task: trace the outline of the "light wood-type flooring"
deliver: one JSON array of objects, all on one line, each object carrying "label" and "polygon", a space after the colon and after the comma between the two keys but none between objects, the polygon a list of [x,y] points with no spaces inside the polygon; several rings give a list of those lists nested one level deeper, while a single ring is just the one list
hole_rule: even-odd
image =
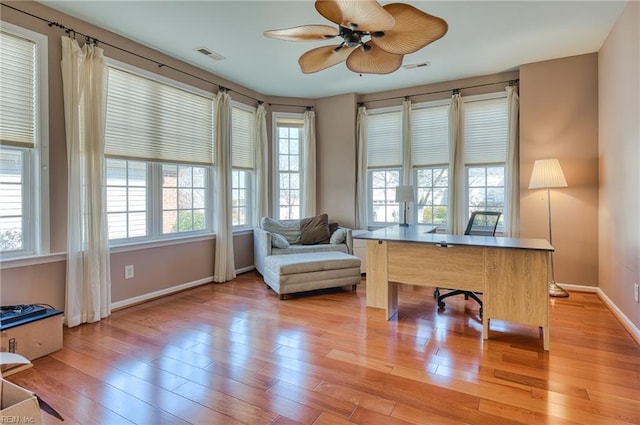
[{"label": "light wood-type flooring", "polygon": [[[65,417],[65,424],[296,424],[333,425],[350,424],[537,424],[640,424],[640,348],[594,293],[571,292],[570,298],[550,300],[551,335],[549,352],[544,352],[538,329],[496,321],[491,322],[491,340],[483,341],[477,306],[461,297],[448,298],[446,310],[438,312],[430,288],[401,286],[399,318],[386,322],[381,310],[366,308],[366,283],[364,278],[357,291],[327,290],[282,301],[266,287],[257,273],[249,272],[228,283],[206,285],[118,311],[102,322],[64,330],[64,350],[34,361],[34,368],[12,375],[9,379],[34,391]],[[44,424],[64,423],[43,412]]]}]

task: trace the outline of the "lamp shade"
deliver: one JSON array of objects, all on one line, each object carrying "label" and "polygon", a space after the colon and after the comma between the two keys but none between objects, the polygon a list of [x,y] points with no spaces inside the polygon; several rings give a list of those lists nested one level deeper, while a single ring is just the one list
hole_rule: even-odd
[{"label": "lamp shade", "polygon": [[550,159],[544,159],[535,161],[528,189],[534,189],[549,188],[564,187],[568,186],[558,159],[554,158]]},{"label": "lamp shade", "polygon": [[414,191],[414,186],[396,186],[396,193],[395,202],[415,202]]}]

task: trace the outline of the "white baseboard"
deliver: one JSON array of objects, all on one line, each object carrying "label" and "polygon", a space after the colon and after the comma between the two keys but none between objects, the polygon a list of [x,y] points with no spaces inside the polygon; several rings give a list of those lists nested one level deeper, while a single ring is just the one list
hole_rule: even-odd
[{"label": "white baseboard", "polygon": [[[213,282],[213,276],[190,282],[156,291],[116,302],[111,304],[111,309],[116,310],[124,308],[147,301],[163,296],[167,295],[188,289],[208,283]],[[254,265],[242,268],[236,270],[236,274],[248,272],[254,270]]]},{"label": "white baseboard", "polygon": [[590,292],[597,293],[598,296],[620,322],[625,329],[629,332],[634,340],[640,345],[640,330],[613,302],[599,287],[578,285],[559,283],[559,284],[563,289],[585,292]]},{"label": "white baseboard", "polygon": [[116,302],[111,304],[111,309],[114,310],[120,309],[147,301],[163,296],[205,284],[213,281],[213,276],[209,277],[167,288]]}]

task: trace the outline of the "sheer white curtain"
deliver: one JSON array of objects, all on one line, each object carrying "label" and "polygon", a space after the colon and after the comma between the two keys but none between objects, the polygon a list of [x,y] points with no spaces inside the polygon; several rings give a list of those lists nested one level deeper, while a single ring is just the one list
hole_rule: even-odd
[{"label": "sheer white curtain", "polygon": [[454,93],[450,100],[448,121],[449,125],[449,199],[448,221],[450,224],[449,234],[461,234],[464,230],[465,226],[463,214],[464,208],[464,190],[465,186],[464,163],[464,159],[461,129],[462,123],[462,101],[459,93]]},{"label": "sheer white curtain", "polygon": [[520,213],[519,190],[519,98],[516,86],[506,86],[507,98],[507,108],[508,142],[506,168],[505,172],[506,184],[506,189],[505,230],[505,236],[515,237],[519,237],[519,224]]},{"label": "sheer white curtain", "polygon": [[102,49],[86,44],[81,49],[76,41],[62,36],[62,72],[68,171],[67,240],[67,270],[65,312],[66,324],[71,327],[84,323],[96,322],[110,315],[111,295],[110,268],[105,195],[103,191],[104,185],[104,159],[107,73]]},{"label": "sheer white curtain", "polygon": [[[411,136],[412,132],[411,127],[411,101],[406,97],[402,104],[402,144],[403,154],[402,158],[403,162],[402,173],[402,181],[401,185],[405,186],[409,186],[413,184],[412,149],[412,145]],[[412,214],[408,212],[408,208],[401,208],[400,220],[403,222],[413,223]]]},{"label": "sheer white curtain", "polygon": [[413,177],[412,174],[412,150],[411,133],[412,135],[411,126],[411,102],[409,99],[405,99],[402,104],[402,128],[403,150],[403,174],[402,185],[408,186],[412,184]]},{"label": "sheer white curtain", "polygon": [[268,215],[268,144],[266,122],[266,111],[263,104],[259,104],[255,113],[256,118],[255,123],[255,138],[256,166],[255,170],[256,174],[256,192],[255,197],[256,207],[254,217],[254,226],[258,225],[261,218]]},{"label": "sheer white curtain", "polygon": [[225,282],[236,278],[234,256],[231,209],[232,203],[230,187],[232,178],[231,155],[231,98],[226,92],[221,91],[216,95],[215,114],[215,159],[216,163],[215,200],[216,213],[214,215],[214,226],[216,234],[214,273],[214,282]]},{"label": "sheer white curtain", "polygon": [[357,113],[357,132],[356,136],[357,152],[356,198],[356,222],[355,224],[357,229],[367,229],[367,208],[368,204],[367,197],[367,170],[368,166],[367,155],[367,111],[365,106],[359,106]]},{"label": "sheer white curtain", "polygon": [[303,184],[301,217],[308,217],[316,214],[316,142],[315,119],[315,112],[311,110],[307,110],[304,114],[304,141],[303,156],[304,160],[303,169]]}]

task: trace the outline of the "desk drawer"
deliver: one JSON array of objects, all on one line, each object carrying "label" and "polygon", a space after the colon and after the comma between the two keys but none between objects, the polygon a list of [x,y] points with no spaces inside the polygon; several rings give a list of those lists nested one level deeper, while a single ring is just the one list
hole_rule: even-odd
[{"label": "desk drawer", "polygon": [[483,292],[484,286],[484,249],[481,247],[457,245],[448,247],[440,247],[428,244],[404,243],[390,243],[388,254],[388,280],[394,282],[407,283],[425,286],[434,286],[479,292]]}]

